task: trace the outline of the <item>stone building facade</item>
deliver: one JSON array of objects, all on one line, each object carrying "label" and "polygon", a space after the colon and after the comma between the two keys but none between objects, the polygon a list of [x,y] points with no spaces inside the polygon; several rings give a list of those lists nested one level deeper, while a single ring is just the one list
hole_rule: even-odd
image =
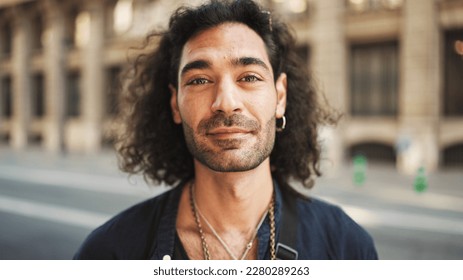
[{"label": "stone building facade", "polygon": [[[322,128],[325,168],[333,171],[339,164],[357,154],[362,154],[372,161],[381,161],[396,164],[398,169],[405,172],[414,172],[420,165],[430,170],[442,167],[463,165],[463,0],[261,0],[260,2],[281,14],[290,22],[298,36],[299,51],[316,79],[319,88],[335,108],[345,114],[337,127]],[[145,34],[154,28],[165,26],[171,12],[181,3],[196,4],[200,1],[138,0],[0,0],[0,145],[24,150],[34,145],[51,152],[64,151],[94,153],[111,142],[115,116],[117,112],[115,88],[118,73],[127,65],[128,48],[139,45]]]}]

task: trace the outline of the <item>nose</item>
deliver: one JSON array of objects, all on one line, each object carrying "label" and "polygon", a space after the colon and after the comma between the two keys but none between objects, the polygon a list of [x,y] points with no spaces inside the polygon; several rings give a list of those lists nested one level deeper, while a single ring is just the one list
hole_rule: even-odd
[{"label": "nose", "polygon": [[216,84],[214,99],[212,104],[211,109],[214,113],[221,113],[230,114],[234,113],[241,112],[242,108],[241,96],[240,95],[237,86],[232,79],[227,79],[223,78],[218,82]]}]

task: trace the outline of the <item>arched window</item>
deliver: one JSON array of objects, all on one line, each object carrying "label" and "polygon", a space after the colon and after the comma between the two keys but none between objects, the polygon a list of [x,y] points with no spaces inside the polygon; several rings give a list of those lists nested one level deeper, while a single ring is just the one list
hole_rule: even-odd
[{"label": "arched window", "polygon": [[458,144],[454,145],[448,147],[444,149],[443,153],[442,162],[443,166],[448,167],[463,167],[463,143]]},{"label": "arched window", "polygon": [[392,146],[379,143],[372,142],[363,143],[354,145],[350,147],[349,153],[351,158],[352,158],[358,155],[361,155],[367,158],[368,162],[386,163],[390,163],[395,164],[396,160],[396,156],[394,148]]},{"label": "arched window", "polygon": [[445,61],[443,65],[445,69],[444,82],[444,116],[463,116],[463,42],[463,29],[458,29],[456,30],[452,30],[445,32]]}]

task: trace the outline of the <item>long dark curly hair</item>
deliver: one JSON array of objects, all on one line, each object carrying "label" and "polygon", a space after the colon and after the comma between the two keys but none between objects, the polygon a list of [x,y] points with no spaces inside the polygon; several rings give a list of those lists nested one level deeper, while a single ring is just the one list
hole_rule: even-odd
[{"label": "long dark curly hair", "polygon": [[283,72],[287,74],[287,102],[286,115],[287,125],[284,131],[276,134],[275,145],[270,157],[273,176],[285,183],[291,178],[302,182],[305,187],[311,187],[312,177],[321,175],[319,167],[320,155],[320,148],[317,138],[317,128],[320,124],[336,122],[332,112],[325,106],[324,98],[317,97],[312,80],[301,58],[297,56],[294,36],[287,26],[272,13],[264,10],[252,0],[214,0],[197,7],[182,7],[176,10],[171,17],[167,30],[160,32],[155,32],[148,35],[142,48],[144,52],[135,59],[130,70],[131,76],[122,99],[121,107],[123,128],[116,145],[122,170],[133,174],[142,173],[148,181],[171,185],[181,180],[185,180],[194,176],[193,158],[187,148],[182,127],[173,122],[171,109],[169,84],[176,86],[180,58],[183,47],[190,38],[199,32],[227,22],[236,22],[245,24],[257,33],[265,42],[275,79]]}]

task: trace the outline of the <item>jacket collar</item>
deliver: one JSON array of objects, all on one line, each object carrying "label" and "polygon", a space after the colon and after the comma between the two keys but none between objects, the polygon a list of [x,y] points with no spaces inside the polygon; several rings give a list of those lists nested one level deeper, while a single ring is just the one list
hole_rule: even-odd
[{"label": "jacket collar", "polygon": [[[159,222],[157,233],[155,237],[156,239],[153,243],[152,253],[150,258],[154,260],[161,260],[166,256],[173,257],[175,245],[176,225],[176,221],[178,213],[180,198],[183,188],[187,185],[186,182],[182,182],[169,191],[171,195],[167,195],[167,200],[165,203],[165,207],[161,210],[163,213]],[[270,222],[268,214],[258,231],[257,237],[258,241],[258,254],[257,259],[269,259]],[[281,191],[276,180],[273,180],[275,199],[275,208],[276,240],[278,240],[279,227],[280,223],[282,208],[282,198]]]}]

